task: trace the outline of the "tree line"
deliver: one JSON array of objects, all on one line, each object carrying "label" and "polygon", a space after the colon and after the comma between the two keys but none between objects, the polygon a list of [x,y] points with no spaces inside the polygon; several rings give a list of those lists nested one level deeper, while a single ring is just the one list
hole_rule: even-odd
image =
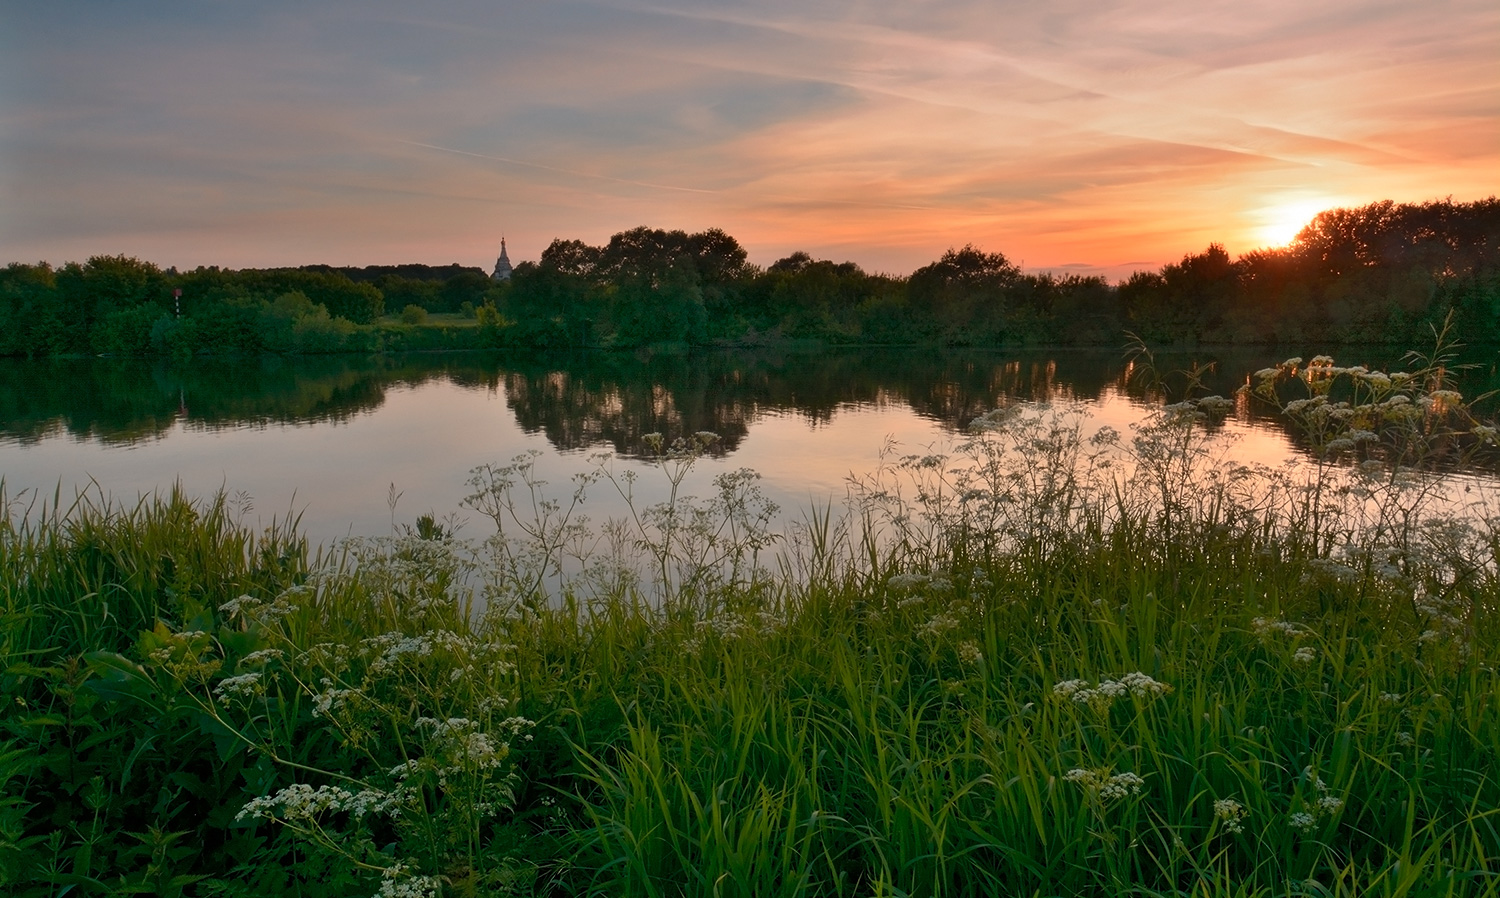
[{"label": "tree line", "polygon": [[177,271],[125,256],[99,256],[58,267],[12,263],[0,272],[0,355],[183,355],[230,352],[311,353],[426,348],[632,347],[657,344],[747,346],[801,339],[835,344],[1052,345],[1118,345],[1125,330],[1155,344],[1408,342],[1451,313],[1470,340],[1500,339],[1500,202],[1493,197],[1473,202],[1380,203],[1322,212],[1287,247],[1254,251],[1233,259],[1220,243],[1114,285],[1099,277],[1024,272],[1003,255],[964,245],[903,278],[796,252],[763,268],[750,264],[743,246],[718,228],[695,233],[641,227],[616,234],[604,245],[555,239],[536,262],[520,262],[508,282],[494,282],[476,267],[419,265]]}]

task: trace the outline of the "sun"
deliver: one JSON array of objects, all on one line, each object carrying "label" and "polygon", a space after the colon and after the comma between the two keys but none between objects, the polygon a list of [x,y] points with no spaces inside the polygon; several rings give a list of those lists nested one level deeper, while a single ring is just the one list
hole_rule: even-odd
[{"label": "sun", "polygon": [[1268,247],[1281,247],[1290,244],[1301,230],[1320,212],[1338,205],[1336,201],[1326,200],[1295,200],[1262,207],[1253,216],[1259,223],[1254,232],[1261,244]]}]

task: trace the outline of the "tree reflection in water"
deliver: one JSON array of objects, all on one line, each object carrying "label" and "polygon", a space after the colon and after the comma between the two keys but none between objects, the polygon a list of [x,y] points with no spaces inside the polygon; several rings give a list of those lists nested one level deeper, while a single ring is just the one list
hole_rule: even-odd
[{"label": "tree reflection in water", "polygon": [[[543,434],[558,451],[608,448],[624,456],[639,457],[645,433],[663,433],[668,439],[704,430],[721,436],[710,452],[732,456],[759,416],[793,413],[817,425],[829,422],[840,407],[900,404],[954,432],[993,407],[1015,401],[1086,400],[1121,394],[1140,400],[1172,399],[1181,382],[1167,378],[1165,394],[1132,378],[1126,354],[1086,350],[964,351],[861,349],[814,351],[769,350],[702,352],[688,354],[587,352],[540,356],[462,354],[194,360],[188,363],[90,359],[36,361],[0,360],[0,439],[31,445],[62,431],[78,440],[122,445],[162,437],[175,426],[212,429],[344,421],[381,407],[389,391],[443,379],[471,390],[500,391],[524,431]],[[1204,388],[1229,397],[1251,372],[1286,357],[1273,348],[1157,355],[1162,370],[1213,363]],[[1469,396],[1494,387],[1496,366],[1490,356],[1470,378]],[[1264,409],[1244,404],[1237,416],[1261,426],[1283,427]],[[1358,360],[1377,368],[1400,359],[1372,355]]]}]

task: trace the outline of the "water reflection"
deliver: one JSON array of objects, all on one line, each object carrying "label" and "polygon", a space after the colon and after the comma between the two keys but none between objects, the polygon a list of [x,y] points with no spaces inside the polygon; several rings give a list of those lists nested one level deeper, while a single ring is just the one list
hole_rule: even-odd
[{"label": "water reflection", "polygon": [[[828,423],[841,407],[900,405],[952,432],[963,428],[975,417],[1006,401],[1091,400],[1124,396],[1136,401],[1171,399],[1188,380],[1170,372],[1212,366],[1202,378],[1205,390],[1230,396],[1251,372],[1286,356],[1265,349],[1157,356],[1157,381],[1142,377],[1122,353],[1087,351],[1016,352],[859,350],[830,352],[742,351],[684,354],[587,353],[529,358],[474,355],[217,360],[178,364],[100,359],[25,361],[0,359],[0,440],[29,446],[58,433],[111,446],[162,438],[176,425],[207,430],[344,421],[382,407],[390,390],[438,381],[501,395],[523,431],[542,434],[557,451],[607,448],[629,457],[641,451],[643,434],[660,431],[670,438],[702,430],[720,434],[714,453],[732,456],[756,421],[769,414],[795,414],[815,426]],[[1478,352],[1479,370],[1466,372],[1468,395],[1499,386],[1494,358]],[[1241,400],[1234,417],[1251,427],[1281,429],[1285,424],[1259,404]],[[1392,360],[1368,351],[1361,361],[1376,367]]]}]

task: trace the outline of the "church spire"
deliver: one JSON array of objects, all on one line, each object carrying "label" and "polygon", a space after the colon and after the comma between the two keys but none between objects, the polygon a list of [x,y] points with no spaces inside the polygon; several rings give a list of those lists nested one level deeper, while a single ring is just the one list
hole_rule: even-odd
[{"label": "church spire", "polygon": [[507,281],[511,278],[512,270],[512,266],[507,254],[504,236],[502,237],[500,253],[492,276],[494,280],[501,281]]}]

